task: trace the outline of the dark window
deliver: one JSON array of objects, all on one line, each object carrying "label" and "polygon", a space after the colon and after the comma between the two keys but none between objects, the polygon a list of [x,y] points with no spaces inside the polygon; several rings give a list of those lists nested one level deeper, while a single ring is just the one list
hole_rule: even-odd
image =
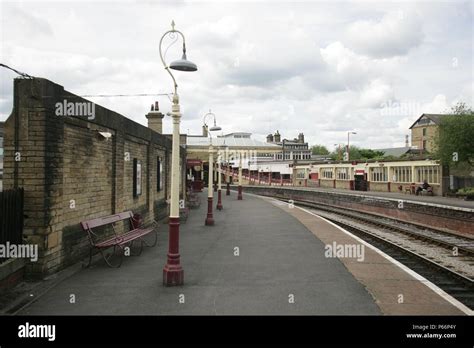
[{"label": "dark window", "polygon": [[160,157],[158,157],[157,160],[157,192],[161,191],[163,187],[162,180],[163,176],[162,175],[162,161]]},{"label": "dark window", "polygon": [[426,136],[426,128],[423,128],[422,132],[423,136]]},{"label": "dark window", "polygon": [[141,163],[138,159],[134,158],[133,161],[133,197],[137,197],[142,194],[142,190],[141,186],[142,182],[141,178],[142,174],[141,167]]}]

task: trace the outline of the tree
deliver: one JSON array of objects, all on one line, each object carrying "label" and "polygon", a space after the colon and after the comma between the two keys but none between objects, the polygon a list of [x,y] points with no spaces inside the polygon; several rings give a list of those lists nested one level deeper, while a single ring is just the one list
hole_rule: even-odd
[{"label": "tree", "polygon": [[312,154],[315,155],[329,155],[330,153],[328,149],[323,145],[313,145],[311,148]]},{"label": "tree", "polygon": [[384,152],[382,151],[378,151],[370,149],[359,149],[359,152],[362,159],[383,159],[384,157]]},{"label": "tree", "polygon": [[451,110],[449,115],[442,118],[440,122],[437,135],[435,137],[435,148],[434,155],[444,165],[455,167],[466,163],[470,166],[474,166],[474,114],[472,110],[466,106],[464,102],[458,102]]},{"label": "tree", "polygon": [[[376,150],[360,148],[356,146],[352,145],[349,151],[351,161],[354,160],[362,161],[373,159],[380,160],[384,159],[384,151],[376,151]],[[346,146],[342,147],[339,154],[337,149],[331,155],[332,160],[343,160],[343,155],[346,151]]]}]

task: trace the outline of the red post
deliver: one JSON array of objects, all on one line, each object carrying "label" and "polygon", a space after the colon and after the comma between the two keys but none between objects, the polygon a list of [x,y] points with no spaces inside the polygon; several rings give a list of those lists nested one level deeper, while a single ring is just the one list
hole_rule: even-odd
[{"label": "red post", "polygon": [[180,265],[179,242],[179,217],[169,217],[169,248],[167,256],[167,262],[163,269],[163,285],[168,286],[183,285],[184,281],[184,271]]},{"label": "red post", "polygon": [[238,187],[238,195],[237,199],[240,200],[244,199],[243,198],[242,193],[242,187],[240,184]]},{"label": "red post", "polygon": [[207,216],[205,220],[205,225],[214,225],[213,212],[213,206],[212,208],[213,203],[213,199],[212,197],[208,197],[208,209]]},{"label": "red post", "polygon": [[216,207],[217,210],[221,210],[223,209],[222,200],[221,193],[221,189],[218,189],[218,201]]}]

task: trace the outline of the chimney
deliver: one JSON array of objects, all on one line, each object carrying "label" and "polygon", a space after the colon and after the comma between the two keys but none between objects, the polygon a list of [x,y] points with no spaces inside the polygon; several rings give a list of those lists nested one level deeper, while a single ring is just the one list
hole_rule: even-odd
[{"label": "chimney", "polygon": [[405,147],[409,147],[409,135],[405,135]]},{"label": "chimney", "polygon": [[273,141],[274,139],[272,134],[268,134],[270,135],[267,135],[267,143],[273,143]]},{"label": "chimney", "polygon": [[208,127],[207,125],[203,125],[202,128],[202,133],[203,137],[208,137]]},{"label": "chimney", "polygon": [[304,135],[303,133],[299,133],[298,138],[298,143],[302,143],[306,142],[304,140]]},{"label": "chimney", "polygon": [[281,142],[281,137],[279,132],[278,129],[274,135],[274,141],[277,143]]},{"label": "chimney", "polygon": [[149,128],[158,133],[161,134],[163,133],[162,124],[162,120],[164,116],[159,110],[159,104],[157,100],[154,105],[152,103],[151,108],[151,109],[149,113],[145,115],[148,120],[148,128]]}]

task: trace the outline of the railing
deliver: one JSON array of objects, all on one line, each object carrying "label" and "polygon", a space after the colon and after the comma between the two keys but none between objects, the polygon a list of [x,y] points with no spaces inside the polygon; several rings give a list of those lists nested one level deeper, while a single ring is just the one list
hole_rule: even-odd
[{"label": "railing", "polygon": [[[18,189],[13,189],[0,192],[0,245],[4,245],[8,242],[11,244],[22,244],[23,225],[24,217],[23,213],[24,203],[24,192],[22,187]],[[8,259],[0,258],[0,264]]]}]

